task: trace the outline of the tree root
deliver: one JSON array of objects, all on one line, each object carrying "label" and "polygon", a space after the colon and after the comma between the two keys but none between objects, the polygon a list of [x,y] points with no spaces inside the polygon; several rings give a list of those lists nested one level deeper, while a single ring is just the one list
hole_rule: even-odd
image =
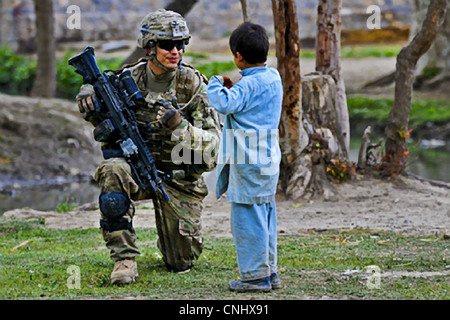
[{"label": "tree root", "polygon": [[430,184],[431,185],[443,188],[450,189],[450,183],[446,183],[446,182],[429,179],[422,177],[410,172],[406,171],[405,170],[404,175],[411,177],[422,182],[425,182]]}]

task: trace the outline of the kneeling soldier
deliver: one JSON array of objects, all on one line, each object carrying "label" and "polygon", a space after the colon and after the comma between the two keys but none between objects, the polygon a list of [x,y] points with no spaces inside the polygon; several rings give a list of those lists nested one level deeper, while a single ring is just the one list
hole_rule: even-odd
[{"label": "kneeling soldier", "polygon": [[[137,237],[132,223],[135,212],[134,200],[152,199],[155,210],[156,225],[159,238],[157,244],[168,270],[180,273],[188,272],[202,252],[201,215],[203,208],[203,200],[207,194],[207,188],[201,173],[213,170],[215,166],[215,159],[219,144],[221,127],[216,111],[209,106],[206,93],[207,79],[191,66],[181,63],[181,59],[190,36],[185,19],[177,13],[164,10],[158,10],[147,15],[142,22],[137,45],[147,50],[148,57],[141,60],[118,71],[130,70],[132,75],[145,99],[146,103],[137,107],[135,113],[141,134],[146,137],[148,148],[155,158],[157,169],[166,172],[173,172],[173,179],[164,182],[164,187],[171,199],[167,201],[158,194],[140,189],[134,174],[115,143],[104,143],[102,149],[105,160],[98,168],[95,177],[101,188],[99,203],[101,214],[100,226],[112,259],[116,263],[110,278],[113,284],[134,282],[138,274],[135,258],[140,252],[136,244]],[[91,86],[87,85],[82,87],[77,99],[80,110],[86,120],[95,126],[99,126],[99,120],[95,115],[95,94]],[[160,100],[171,102],[176,106],[161,106]],[[190,161],[186,161],[186,153]]]}]

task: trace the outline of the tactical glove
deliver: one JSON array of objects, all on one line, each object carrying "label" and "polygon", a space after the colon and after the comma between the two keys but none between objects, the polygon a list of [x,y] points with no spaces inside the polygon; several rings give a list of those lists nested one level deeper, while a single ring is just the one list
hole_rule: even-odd
[{"label": "tactical glove", "polygon": [[170,104],[165,101],[161,100],[159,103],[161,104],[160,108],[158,112],[157,120],[161,122],[163,126],[173,131],[182,123],[183,119],[178,109],[176,109]]},{"label": "tactical glove", "polygon": [[91,86],[82,86],[79,93],[76,98],[79,109],[82,114],[91,112],[95,111],[96,107],[95,106],[95,92],[93,87]]}]

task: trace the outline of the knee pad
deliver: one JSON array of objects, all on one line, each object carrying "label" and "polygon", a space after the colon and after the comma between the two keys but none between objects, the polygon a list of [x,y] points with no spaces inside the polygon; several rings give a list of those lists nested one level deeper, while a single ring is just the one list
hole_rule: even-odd
[{"label": "knee pad", "polygon": [[126,193],[102,192],[99,198],[99,206],[102,213],[105,219],[102,219],[100,222],[101,227],[108,231],[115,231],[120,230],[131,229],[131,224],[128,220],[123,218],[129,211],[131,205],[131,201]]}]

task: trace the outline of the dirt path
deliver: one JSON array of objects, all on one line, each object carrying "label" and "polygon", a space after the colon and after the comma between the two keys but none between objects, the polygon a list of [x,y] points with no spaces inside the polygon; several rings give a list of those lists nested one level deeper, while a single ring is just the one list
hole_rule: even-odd
[{"label": "dirt path", "polygon": [[[441,235],[450,232],[450,190],[429,185],[410,178],[401,178],[393,183],[372,179],[351,182],[337,186],[339,195],[334,201],[317,200],[297,202],[283,200],[279,198],[277,202],[278,224],[278,231],[280,236],[292,236],[301,235],[312,229],[347,229],[364,228],[391,231],[409,234],[436,234]],[[49,228],[61,229],[82,228],[98,228],[99,213],[95,203],[77,208],[70,213],[43,212],[27,209],[15,210],[4,213],[4,217],[35,218],[44,218]],[[205,209],[203,213],[203,232],[208,237],[231,237],[229,222],[230,205],[225,199],[217,200],[210,194],[205,201]],[[137,213],[134,223],[135,227],[155,227],[154,214],[151,201],[145,201],[136,203]]]}]

